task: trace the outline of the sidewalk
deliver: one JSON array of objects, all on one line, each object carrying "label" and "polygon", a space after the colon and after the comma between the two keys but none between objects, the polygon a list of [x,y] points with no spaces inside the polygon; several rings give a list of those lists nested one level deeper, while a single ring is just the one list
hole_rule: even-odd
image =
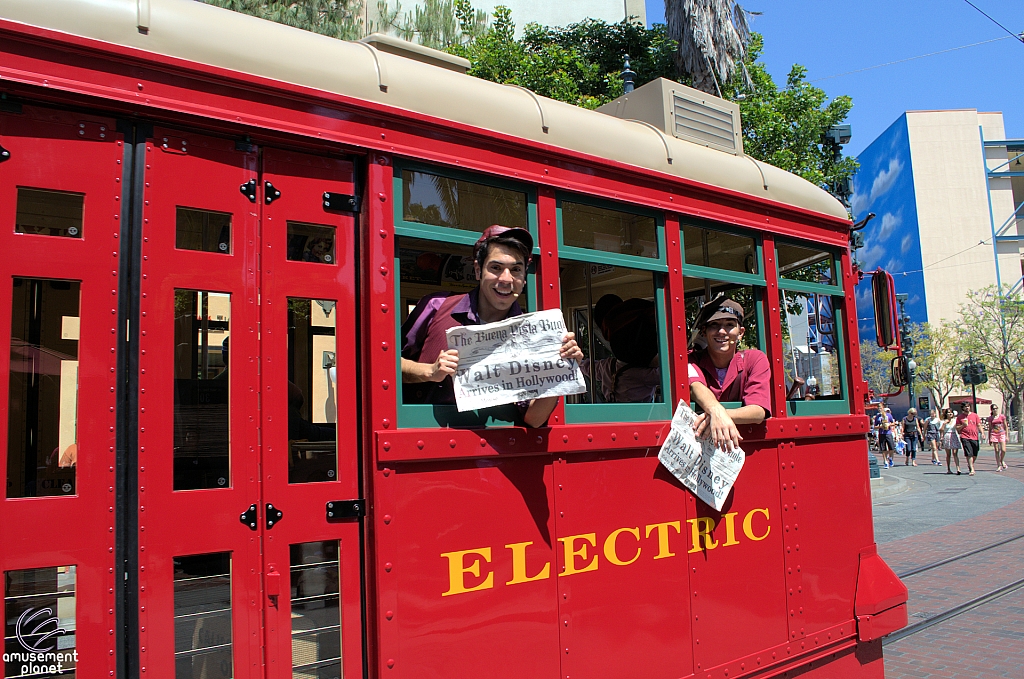
[{"label": "sidewalk", "polygon": [[[906,478],[908,487],[900,497],[907,506],[918,506],[930,514],[956,513],[955,507],[970,508],[982,502],[987,510],[964,519],[946,516],[930,517],[939,526],[879,544],[880,553],[897,573],[921,566],[1024,533],[1024,496],[1018,487],[1024,488],[1024,454],[1017,444],[1007,453],[1008,470],[997,474],[991,446],[982,447],[975,477],[945,475],[945,468],[931,467],[926,456],[924,466],[885,470],[884,474]],[[984,679],[1024,677],[1024,589],[884,647],[886,679]],[[1024,576],[1024,539],[904,579],[910,591],[909,612],[910,625]],[[876,520],[886,509],[888,498],[876,503]],[[1015,497],[994,509],[988,506]]]}]

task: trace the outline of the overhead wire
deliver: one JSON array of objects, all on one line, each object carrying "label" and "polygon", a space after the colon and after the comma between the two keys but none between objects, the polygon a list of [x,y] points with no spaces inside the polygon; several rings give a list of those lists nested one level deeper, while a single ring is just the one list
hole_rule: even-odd
[{"label": "overhead wire", "polygon": [[1017,36],[1011,34],[1011,36],[1004,36],[964,45],[897,60],[823,77],[808,80],[808,82],[818,82],[845,76],[897,64],[964,49],[994,42],[1001,41]]},{"label": "overhead wire", "polygon": [[[927,270],[938,268],[937,265],[943,262],[963,254],[979,246],[985,245],[989,244],[984,240],[979,241],[979,242],[953,254],[938,260],[919,269],[915,270],[889,272],[893,275],[906,275],[916,273],[921,273]],[[954,266],[958,266],[961,264],[951,265]]]},{"label": "overhead wire", "polygon": [[970,0],[963,0],[968,4],[991,21],[1020,42],[1024,43],[1024,33],[1020,34],[1016,34],[984,11],[976,5]]}]

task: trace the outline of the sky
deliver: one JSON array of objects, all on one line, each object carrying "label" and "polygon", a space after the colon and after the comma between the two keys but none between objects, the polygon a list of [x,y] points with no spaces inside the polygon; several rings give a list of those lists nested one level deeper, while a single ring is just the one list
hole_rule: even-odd
[{"label": "sky", "polygon": [[[851,95],[854,106],[846,121],[852,125],[852,139],[844,152],[856,156],[889,127],[905,110],[972,109],[1003,112],[1006,138],[1024,139],[1024,45],[964,0],[801,0],[745,0],[740,3],[744,9],[763,14],[749,17],[751,29],[764,35],[763,61],[778,86],[783,86],[793,63],[807,67],[807,79],[831,96]],[[970,0],[1013,33],[1024,33],[1024,0]],[[664,0],[646,0],[648,24],[664,22]],[[1004,37],[996,41],[876,68],[869,67]]]}]

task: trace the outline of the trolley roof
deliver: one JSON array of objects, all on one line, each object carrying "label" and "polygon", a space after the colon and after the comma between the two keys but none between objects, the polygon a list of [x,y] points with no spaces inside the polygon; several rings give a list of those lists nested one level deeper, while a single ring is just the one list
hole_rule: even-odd
[{"label": "trolley roof", "polygon": [[0,0],[0,17],[40,27],[370,101],[642,167],[845,219],[848,211],[833,196],[800,177],[743,155],[737,156],[678,139],[650,127],[542,97],[521,88],[498,84],[375,49],[366,43],[341,41],[190,0]]}]

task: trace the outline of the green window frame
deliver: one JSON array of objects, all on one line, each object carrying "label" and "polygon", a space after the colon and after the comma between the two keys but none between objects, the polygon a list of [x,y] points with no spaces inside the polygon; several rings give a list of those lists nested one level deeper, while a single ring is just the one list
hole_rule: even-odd
[{"label": "green window frame", "polygon": [[[527,227],[534,239],[534,263],[540,252],[538,244],[537,197],[535,188],[529,185],[516,183],[500,178],[415,162],[396,161],[394,165],[393,183],[395,236],[394,270],[398,276],[395,287],[395,309],[401,311],[403,302],[401,291],[401,264],[397,245],[403,237],[473,247],[482,232],[410,221],[405,220],[403,171],[414,171],[501,189],[505,189],[526,194]],[[471,411],[460,413],[455,405],[403,404],[403,384],[401,378],[401,350],[396,352],[396,374],[397,428],[488,427],[513,426],[516,413],[514,405],[489,409],[485,412]],[[531,265],[527,275],[525,300],[520,301],[525,311],[537,309],[536,276]],[[402,345],[401,329],[404,313],[395,313],[395,331],[399,350]]]},{"label": "green window frame", "polygon": [[831,279],[836,283],[828,284],[785,278],[780,271],[779,280],[780,297],[788,292],[831,297],[835,344],[837,349],[835,353],[838,364],[838,379],[841,389],[841,398],[833,398],[811,401],[796,400],[786,401],[786,414],[793,416],[809,416],[833,414],[849,414],[850,404],[843,314],[840,305],[843,293],[839,271],[840,254],[837,250],[815,244],[787,239],[776,239],[776,262],[779,262],[779,246],[790,246],[827,253],[831,256]]},{"label": "green window frame", "polygon": [[[610,422],[639,422],[671,419],[674,406],[670,401],[671,387],[665,288],[665,278],[668,272],[664,220],[664,213],[632,205],[577,194],[557,193],[556,206],[559,260],[612,266],[652,272],[658,323],[659,357],[663,403],[611,403],[565,404],[565,420],[567,424]],[[655,219],[655,239],[658,249],[658,257],[616,253],[564,244],[563,225],[563,203],[572,203]]]},{"label": "green window frame", "polygon": [[[757,233],[726,225],[685,218],[681,221],[680,238],[680,245],[682,260],[682,273],[684,278],[695,278],[710,279],[720,282],[753,287],[755,317],[757,324],[757,348],[763,352],[767,352],[766,345],[767,340],[766,319],[763,302],[767,284],[764,271],[763,242]],[[686,263],[686,238],[684,226],[688,226],[752,239],[755,247],[754,260],[757,265],[757,273],[751,273]],[[743,405],[739,402],[722,402],[726,408],[737,408]],[[687,327],[687,337],[693,330]],[[691,291],[686,289],[684,284],[684,295]],[[746,310],[749,319],[750,310]]]}]

